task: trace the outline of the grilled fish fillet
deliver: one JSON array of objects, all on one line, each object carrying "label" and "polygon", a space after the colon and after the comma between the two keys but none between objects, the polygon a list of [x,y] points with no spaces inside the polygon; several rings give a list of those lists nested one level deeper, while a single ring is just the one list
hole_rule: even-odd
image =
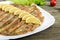
[{"label": "grilled fish fillet", "polygon": [[[19,17],[12,14],[9,14],[9,12],[4,12],[4,11],[0,9],[0,34],[8,36],[17,35],[23,34],[34,30],[35,29],[39,26],[41,25],[31,23],[27,23],[23,20],[21,18],[17,18]],[[27,6],[19,5],[11,4],[14,6],[20,9],[28,12],[32,15],[36,17],[41,20],[42,24],[44,19],[44,18],[41,13],[37,8],[37,7],[33,5],[34,6]]]}]

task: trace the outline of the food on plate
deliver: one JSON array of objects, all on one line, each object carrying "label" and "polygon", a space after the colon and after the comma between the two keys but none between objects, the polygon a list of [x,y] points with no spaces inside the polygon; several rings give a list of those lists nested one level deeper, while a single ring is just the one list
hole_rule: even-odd
[{"label": "food on plate", "polygon": [[37,18],[33,17],[29,17],[26,19],[26,23],[30,23],[33,22],[31,23],[41,24],[41,23]]},{"label": "food on plate", "polygon": [[19,15],[20,12],[21,14],[21,10],[16,10],[14,13],[14,15]]},{"label": "food on plate", "polygon": [[[41,23],[40,20],[29,13],[29,12],[23,11],[24,10],[19,9],[11,5],[8,4],[5,4],[6,5],[2,4],[3,6],[2,6],[2,10],[4,10],[5,11],[5,8],[7,8],[7,7],[13,7],[8,10],[9,13],[13,13],[14,14],[18,9],[20,13],[16,13],[19,14],[19,18],[22,18],[23,17],[24,18],[24,16],[28,15],[29,16],[36,20],[33,20],[34,22],[28,22],[28,21],[26,21],[27,18],[25,19],[26,22],[28,23],[40,24]],[[37,21],[38,23],[36,23]],[[31,18],[30,19],[31,19]],[[31,20],[32,21],[32,20]]]},{"label": "food on plate", "polygon": [[22,19],[22,20],[26,20],[28,17],[32,17],[32,15],[25,15]]},{"label": "food on plate", "polygon": [[30,6],[29,4],[29,6],[23,5],[9,4],[0,4],[0,34],[8,36],[16,35],[25,34],[25,33],[33,31],[35,29],[43,23],[44,17],[43,15],[42,17],[42,14],[39,10],[35,5]]},{"label": "food on plate", "polygon": [[12,7],[10,5],[6,4],[2,4],[2,10],[5,10],[6,7]]}]

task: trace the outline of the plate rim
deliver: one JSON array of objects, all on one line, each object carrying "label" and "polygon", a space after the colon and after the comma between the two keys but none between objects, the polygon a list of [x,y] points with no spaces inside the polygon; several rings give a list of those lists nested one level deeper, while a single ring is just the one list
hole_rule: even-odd
[{"label": "plate rim", "polygon": [[[48,27],[46,28],[44,30],[52,26],[55,23],[55,18],[50,13],[41,8],[41,7],[37,6],[38,7],[40,8],[46,12],[47,12],[48,15],[50,15],[52,19],[52,23],[50,23],[50,25],[48,25]],[[16,38],[22,38],[22,37],[25,37],[30,35],[38,33],[37,31],[36,33],[32,33],[32,34],[26,35],[21,37],[16,37],[16,38],[14,38],[14,35],[13,38],[11,36],[4,36],[5,37],[4,39],[16,39]],[[11,1],[2,1],[2,2],[7,2],[9,4],[10,2],[12,3]],[[4,37],[2,35],[0,35],[0,38]],[[41,32],[40,30],[39,32]],[[54,21],[53,21],[54,20]],[[43,31],[43,30],[42,30]]]}]

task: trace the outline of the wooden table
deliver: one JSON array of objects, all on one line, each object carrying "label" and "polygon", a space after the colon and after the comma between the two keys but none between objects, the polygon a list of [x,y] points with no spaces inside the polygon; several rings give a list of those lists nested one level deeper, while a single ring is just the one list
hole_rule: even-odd
[{"label": "wooden table", "polygon": [[19,39],[15,39],[18,40],[60,40],[60,8],[59,10],[60,6],[60,0],[57,0],[57,5],[55,7],[51,7],[49,6],[49,2],[47,2],[45,6],[42,7],[41,5],[41,7],[50,13],[55,17],[56,21],[54,25],[53,25],[49,28],[43,31],[33,35]]}]

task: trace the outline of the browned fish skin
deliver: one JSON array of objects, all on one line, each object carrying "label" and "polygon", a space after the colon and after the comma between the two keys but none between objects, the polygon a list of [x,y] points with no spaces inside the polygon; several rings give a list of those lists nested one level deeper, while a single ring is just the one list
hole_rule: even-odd
[{"label": "browned fish skin", "polygon": [[5,12],[1,12],[0,10],[0,15],[1,17],[4,13]]},{"label": "browned fish skin", "polygon": [[4,20],[5,18],[1,21],[3,22],[0,26],[1,27],[5,24],[11,19],[14,17],[12,16],[11,16],[6,20]]},{"label": "browned fish skin", "polygon": [[8,25],[3,28],[2,28],[1,32],[3,32],[5,30],[9,29],[11,26],[12,25],[19,19],[17,18]]},{"label": "browned fish skin", "polygon": [[25,21],[22,21],[18,23],[15,27],[8,31],[11,32],[12,32],[19,28],[23,23]]}]

